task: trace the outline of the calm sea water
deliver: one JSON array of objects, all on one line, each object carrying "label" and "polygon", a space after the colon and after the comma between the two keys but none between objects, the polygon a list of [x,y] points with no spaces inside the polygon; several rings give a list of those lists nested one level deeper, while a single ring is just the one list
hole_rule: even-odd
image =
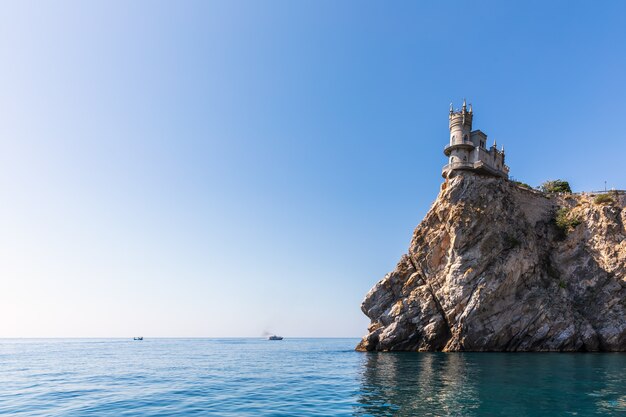
[{"label": "calm sea water", "polygon": [[256,339],[148,339],[141,342],[117,339],[0,340],[0,414],[15,416],[491,416],[558,416],[562,415],[595,416],[626,415],[626,354],[590,354],[360,353],[353,351],[356,339],[288,339],[278,342]]}]

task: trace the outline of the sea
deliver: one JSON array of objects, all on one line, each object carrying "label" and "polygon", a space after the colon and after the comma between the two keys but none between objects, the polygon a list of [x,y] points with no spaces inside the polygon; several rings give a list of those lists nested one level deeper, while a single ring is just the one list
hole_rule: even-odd
[{"label": "sea", "polygon": [[353,351],[358,339],[285,339],[281,341],[258,339],[146,339],[139,341],[127,339],[0,339],[0,415],[21,416],[341,416],[626,416],[626,353],[365,353]]}]

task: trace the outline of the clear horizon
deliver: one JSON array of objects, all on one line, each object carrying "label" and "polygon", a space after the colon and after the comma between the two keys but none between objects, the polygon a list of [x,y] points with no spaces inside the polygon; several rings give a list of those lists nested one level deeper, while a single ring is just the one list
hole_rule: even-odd
[{"label": "clear horizon", "polygon": [[552,179],[567,179],[576,191],[626,189],[626,136],[619,126],[626,93],[626,15],[626,3],[528,2],[508,5],[493,1],[431,4],[360,2],[199,2],[93,2],[64,1],[53,3],[8,2],[0,6],[0,84],[0,145],[0,278],[0,338],[260,337],[266,332],[291,337],[362,337],[370,321],[360,312],[360,303],[369,289],[394,267],[408,247],[411,235],[438,194],[448,135],[449,102],[458,107],[464,98],[474,106],[474,126],[505,147],[512,178],[535,186]]}]

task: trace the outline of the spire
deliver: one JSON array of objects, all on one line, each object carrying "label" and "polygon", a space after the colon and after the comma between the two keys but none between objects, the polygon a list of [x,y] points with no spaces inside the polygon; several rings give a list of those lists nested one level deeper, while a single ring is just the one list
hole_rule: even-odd
[{"label": "spire", "polygon": [[469,109],[469,113],[472,113],[472,105],[470,102]]},{"label": "spire", "polygon": [[494,142],[492,146],[493,147],[497,149],[497,143],[495,138],[494,137]]},{"label": "spire", "polygon": [[466,109],[466,100],[464,97],[463,101],[463,105],[462,108],[464,112]]},{"label": "spire", "polygon": [[501,151],[504,155],[505,150],[504,149],[504,145],[502,145],[501,150]]},{"label": "spire", "polygon": [[454,113],[453,112],[453,104],[451,101],[450,106],[450,114]]}]

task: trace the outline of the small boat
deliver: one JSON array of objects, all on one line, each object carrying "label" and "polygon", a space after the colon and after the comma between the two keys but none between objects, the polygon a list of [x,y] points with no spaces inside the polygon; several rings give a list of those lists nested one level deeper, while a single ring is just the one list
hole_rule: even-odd
[{"label": "small boat", "polygon": [[283,340],[283,337],[281,336],[276,335],[272,335],[267,339],[270,340]]},{"label": "small boat", "polygon": [[134,337],[133,340],[137,340],[135,341],[139,340],[139,341],[143,340],[143,337]]}]

